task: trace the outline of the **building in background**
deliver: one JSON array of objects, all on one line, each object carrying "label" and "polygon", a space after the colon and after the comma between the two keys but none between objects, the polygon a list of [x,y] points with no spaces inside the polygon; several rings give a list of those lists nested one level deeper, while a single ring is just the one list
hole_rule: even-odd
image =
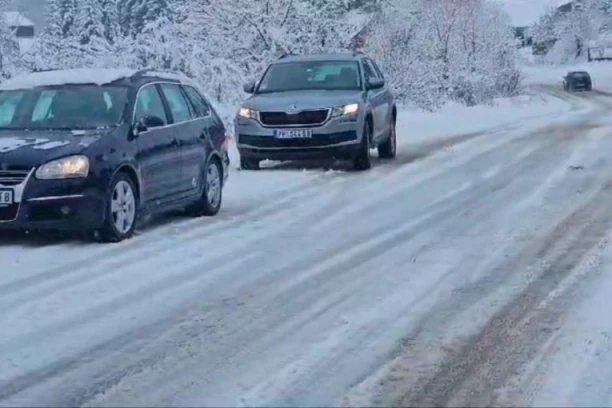
[{"label": "building in background", "polygon": [[25,51],[33,44],[35,32],[34,23],[23,15],[24,14],[14,11],[9,11],[3,13],[7,25],[14,31],[18,41],[21,53],[27,52]]}]

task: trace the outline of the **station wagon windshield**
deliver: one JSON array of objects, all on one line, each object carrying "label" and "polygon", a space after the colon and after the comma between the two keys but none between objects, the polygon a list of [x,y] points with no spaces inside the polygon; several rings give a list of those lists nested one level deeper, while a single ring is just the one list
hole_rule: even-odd
[{"label": "station wagon windshield", "polygon": [[0,129],[85,129],[102,128],[116,126],[121,121],[126,104],[128,91],[127,87],[111,86],[81,85],[67,85],[61,86],[30,89],[0,91]]},{"label": "station wagon windshield", "polygon": [[258,89],[256,93],[263,93],[304,90],[359,90],[361,87],[358,65],[356,61],[304,61],[302,62],[294,62],[278,63],[271,65],[263,77]]}]

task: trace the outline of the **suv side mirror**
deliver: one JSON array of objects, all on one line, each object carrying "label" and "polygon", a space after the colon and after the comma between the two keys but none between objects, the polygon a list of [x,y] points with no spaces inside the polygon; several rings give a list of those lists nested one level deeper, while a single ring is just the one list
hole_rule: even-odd
[{"label": "suv side mirror", "polygon": [[367,82],[366,86],[368,90],[380,89],[381,88],[385,86],[385,80],[381,78],[370,78]]},{"label": "suv side mirror", "polygon": [[136,133],[141,133],[146,131],[151,128],[160,127],[165,125],[164,120],[159,117],[155,116],[146,115],[141,117],[135,126]]},{"label": "suv side mirror", "polygon": [[248,81],[243,85],[243,89],[245,93],[252,94],[254,93],[255,87],[255,81]]}]

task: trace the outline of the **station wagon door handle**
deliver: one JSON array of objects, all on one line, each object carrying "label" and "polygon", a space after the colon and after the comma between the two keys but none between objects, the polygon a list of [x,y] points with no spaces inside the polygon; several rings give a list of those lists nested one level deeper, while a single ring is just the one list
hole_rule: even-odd
[{"label": "station wagon door handle", "polygon": [[171,145],[177,147],[179,147],[181,145],[181,141],[177,138],[174,138],[172,141]]}]

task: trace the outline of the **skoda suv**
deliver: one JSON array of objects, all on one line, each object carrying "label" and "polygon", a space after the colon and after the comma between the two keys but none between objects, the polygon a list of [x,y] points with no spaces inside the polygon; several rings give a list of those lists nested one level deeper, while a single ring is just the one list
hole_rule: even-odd
[{"label": "skoda suv", "polygon": [[268,66],[260,81],[244,84],[244,91],[252,95],[243,104],[235,117],[235,131],[242,169],[258,169],[262,160],[288,161],[318,159],[330,159],[349,160],[355,170],[368,170],[371,166],[370,149],[378,149],[379,158],[394,159],[396,152],[396,135],[395,128],[397,113],[394,97],[387,87],[383,73],[372,59],[360,53],[337,53],[339,54],[293,55],[282,57]]}]

